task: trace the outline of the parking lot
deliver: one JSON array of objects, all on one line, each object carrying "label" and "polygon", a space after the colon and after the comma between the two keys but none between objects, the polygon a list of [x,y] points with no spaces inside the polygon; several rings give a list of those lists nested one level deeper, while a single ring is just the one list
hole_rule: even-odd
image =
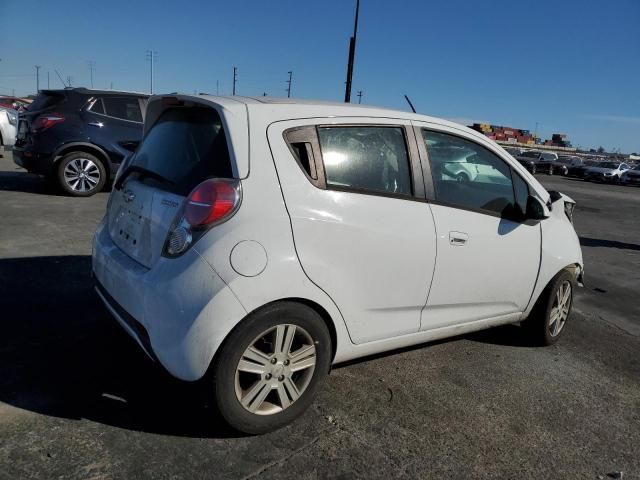
[{"label": "parking lot", "polygon": [[333,369],[312,408],[300,420],[274,433],[257,437],[241,436],[222,425],[210,403],[206,384],[181,384],[153,365],[107,313],[91,289],[91,237],[105,209],[107,192],[79,200],[58,195],[46,181],[15,167],[8,152],[0,161],[0,478],[484,478],[610,478],[624,471],[624,479],[640,477],[640,188],[596,184],[560,177],[537,176],[548,189],[560,190],[579,203],[574,218],[586,261],[586,287],[580,291],[568,329],[558,345],[544,348],[530,346],[518,326],[506,326],[362,360]]}]

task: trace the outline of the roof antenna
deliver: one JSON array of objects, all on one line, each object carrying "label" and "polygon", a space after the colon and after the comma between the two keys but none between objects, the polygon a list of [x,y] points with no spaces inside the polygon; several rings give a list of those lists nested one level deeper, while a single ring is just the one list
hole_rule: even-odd
[{"label": "roof antenna", "polygon": [[416,111],[412,103],[407,95],[404,95],[404,97],[409,105],[413,113],[416,113]]}]

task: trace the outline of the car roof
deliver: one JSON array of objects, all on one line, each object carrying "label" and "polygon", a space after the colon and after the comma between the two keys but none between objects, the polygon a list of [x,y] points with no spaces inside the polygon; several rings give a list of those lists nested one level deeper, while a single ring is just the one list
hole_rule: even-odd
[{"label": "car roof", "polygon": [[203,94],[199,95],[168,94],[151,97],[150,101],[163,97],[171,96],[184,100],[207,101],[231,110],[241,109],[260,110],[271,117],[271,121],[276,121],[297,118],[328,117],[364,117],[393,118],[418,121],[437,124],[463,130],[468,134],[483,140],[487,140],[486,136],[462,124],[440,118],[394,109],[376,106],[319,100],[262,96],[216,96]]},{"label": "car roof", "polygon": [[127,95],[143,97],[147,97],[151,96],[147,93],[133,91],[117,90],[108,90],[90,89],[82,87],[71,87],[73,88],[57,89],[52,89],[40,90],[41,93],[47,93],[62,94],[66,92],[73,92],[85,95]]}]

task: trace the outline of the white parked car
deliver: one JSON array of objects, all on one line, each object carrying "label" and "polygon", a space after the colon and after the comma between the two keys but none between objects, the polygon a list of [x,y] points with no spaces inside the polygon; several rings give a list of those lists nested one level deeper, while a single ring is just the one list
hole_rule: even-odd
[{"label": "white parked car", "polygon": [[[146,112],[143,140],[136,153],[122,164],[93,244],[93,269],[97,292],[115,318],[151,357],[179,379],[212,382],[221,415],[235,428],[248,433],[264,433],[290,422],[309,406],[320,382],[334,363],[504,324],[523,322],[530,337],[544,344],[554,343],[564,330],[571,308],[575,285],[583,278],[583,259],[571,218],[574,202],[564,195],[546,191],[517,161],[485,136],[455,123],[415,114],[361,106],[246,97],[158,96],[151,99]],[[432,174],[430,152],[454,148],[469,149],[497,174],[475,176],[467,181]]]},{"label": "white parked car", "polygon": [[16,137],[17,119],[17,112],[12,109],[0,107],[0,147],[5,146],[10,147],[14,145]]}]

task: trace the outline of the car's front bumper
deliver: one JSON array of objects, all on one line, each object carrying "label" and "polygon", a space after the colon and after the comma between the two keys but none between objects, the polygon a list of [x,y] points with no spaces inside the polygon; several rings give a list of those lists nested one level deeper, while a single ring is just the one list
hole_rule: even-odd
[{"label": "car's front bumper", "polygon": [[125,254],[112,240],[104,222],[99,226],[94,238],[92,264],[97,292],[109,310],[128,333],[137,341],[147,354],[162,365],[173,375],[184,380],[197,380],[204,375],[216,351],[230,329],[246,316],[246,312],[231,291],[210,266],[192,249],[177,259],[162,258],[149,270]]}]

